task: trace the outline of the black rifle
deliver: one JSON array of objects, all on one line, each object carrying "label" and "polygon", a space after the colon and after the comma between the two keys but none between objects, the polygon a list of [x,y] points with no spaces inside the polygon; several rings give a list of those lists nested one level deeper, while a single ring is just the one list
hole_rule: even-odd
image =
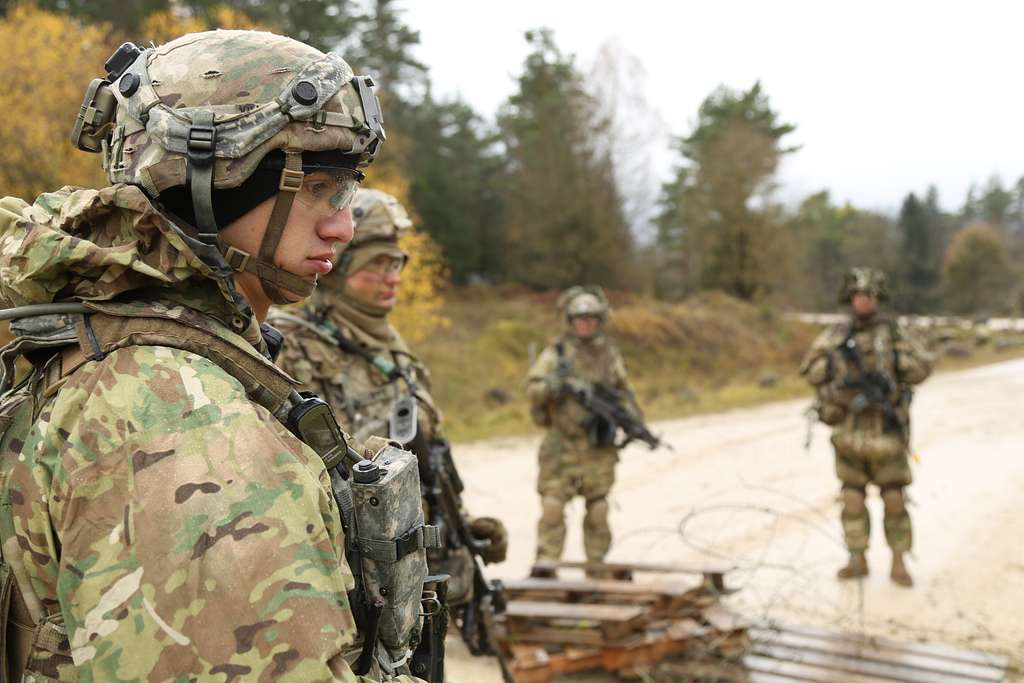
[{"label": "black rifle", "polygon": [[427,576],[424,583],[423,608],[423,624],[419,643],[411,659],[410,670],[417,677],[432,683],[446,683],[444,670],[445,646],[445,637],[448,625],[448,612],[446,604],[446,595],[448,575]]},{"label": "black rifle", "polygon": [[[570,381],[572,373],[568,361],[565,357],[562,345],[558,344],[556,348],[559,357],[557,372],[563,391],[574,399],[589,413],[583,425],[593,446],[622,448],[635,440],[643,442],[652,450],[664,445],[671,450],[671,445],[660,440],[633,411],[627,408],[625,392],[618,391],[602,383],[591,383],[581,380]],[[616,440],[619,428],[623,431],[624,437],[619,443]]]},{"label": "black rifle", "polygon": [[892,400],[897,392],[895,385],[885,374],[877,370],[867,370],[858,349],[852,329],[845,340],[839,345],[838,349],[845,359],[856,371],[856,376],[847,376],[844,380],[844,386],[858,392],[860,406],[856,405],[858,401],[854,401],[853,412],[858,413],[870,406],[878,408],[883,416],[883,430],[900,434],[904,433],[904,424]]},{"label": "black rifle", "polygon": [[[429,523],[438,526],[447,549],[469,548],[474,566],[474,586],[472,602],[460,609],[461,617],[460,634],[474,656],[485,654],[497,656],[505,682],[512,682],[511,674],[500,649],[491,640],[491,625],[495,614],[505,611],[504,589],[500,581],[487,581],[480,565],[480,554],[489,542],[475,539],[470,530],[468,520],[462,515],[461,496],[464,486],[452,459],[450,445],[446,439],[436,437],[425,443],[424,435],[416,433],[416,423],[414,419],[410,425],[412,433],[405,446],[417,454],[420,464],[421,487],[432,517]],[[417,395],[417,384],[405,368],[375,354],[344,336],[337,330],[331,333],[340,349],[365,359],[392,381],[399,379],[406,383],[413,397]]]},{"label": "black rifle", "polygon": [[481,565],[483,552],[491,541],[478,539],[473,536],[468,518],[462,513],[461,496],[464,486],[452,459],[450,444],[445,438],[433,438],[429,445],[429,467],[423,469],[424,493],[431,515],[430,523],[439,527],[446,549],[469,549],[473,563],[473,594],[471,602],[459,608],[461,620],[460,633],[470,652],[475,656],[487,654],[497,656],[504,680],[511,683],[512,678],[502,652],[492,638],[493,615],[504,612],[506,603],[503,586],[499,580],[489,581],[485,578]]}]

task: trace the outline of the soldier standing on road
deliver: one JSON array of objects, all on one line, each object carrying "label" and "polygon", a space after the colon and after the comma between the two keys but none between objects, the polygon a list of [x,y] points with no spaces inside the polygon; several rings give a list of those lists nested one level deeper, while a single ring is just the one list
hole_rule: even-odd
[{"label": "soldier standing on road", "polygon": [[[332,273],[322,279],[313,303],[301,311],[274,310],[270,319],[286,336],[279,362],[282,368],[309,388],[326,397],[342,427],[361,440],[374,435],[400,439],[418,456],[423,484],[434,480],[431,468],[441,465],[439,459],[430,460],[431,452],[443,444],[442,417],[430,393],[432,377],[387,318],[398,302],[402,272],[410,256],[398,245],[402,234],[413,226],[405,209],[393,196],[378,190],[360,189],[353,203],[356,235],[338,259]],[[441,548],[428,554],[432,574],[449,574],[447,601],[455,610],[456,621],[462,625],[465,616],[460,608],[473,598],[474,561],[466,546]],[[508,540],[504,525],[497,518],[481,517],[469,521],[473,537],[481,543],[481,557],[487,563],[505,561]],[[394,433],[402,419],[395,412],[415,398],[411,411],[416,427],[406,437]],[[446,520],[442,525],[451,528],[453,520]]]},{"label": "soldier standing on road", "polygon": [[[541,515],[538,525],[538,542],[536,556],[537,561],[558,561],[562,555],[566,532],[564,506],[575,496],[584,497],[586,509],[583,526],[585,552],[588,563],[602,562],[611,545],[612,537],[608,519],[609,510],[607,498],[614,482],[618,451],[606,425],[598,424],[572,395],[573,390],[585,392],[600,383],[623,394],[630,410],[640,416],[620,353],[602,329],[610,313],[607,299],[600,288],[575,286],[563,293],[558,304],[568,329],[542,351],[528,373],[527,392],[534,421],[547,430],[538,453],[539,473],[537,488],[541,498]],[[535,575],[550,575],[549,571],[535,570]]]},{"label": "soldier standing on road", "polygon": [[903,555],[911,550],[912,536],[905,489],[912,481],[909,459],[911,386],[924,381],[931,371],[932,357],[895,319],[880,314],[877,307],[888,298],[885,274],[868,268],[854,268],[846,275],[839,296],[840,303],[851,306],[850,321],[830,327],[818,337],[802,363],[801,374],[816,388],[819,419],[833,428],[831,440],[835,450],[836,472],[842,484],[842,527],[850,556],[848,564],[837,572],[840,579],[858,578],[869,574],[865,553],[869,544],[870,520],[865,501],[867,484],[878,485],[884,505],[884,532],[893,554],[890,578],[900,586],[913,586]]},{"label": "soldier standing on road", "polygon": [[381,652],[368,677],[356,675],[344,657],[358,636],[348,595],[356,585],[345,555],[345,536],[325,462],[329,455],[348,456],[340,432],[303,419],[323,405],[302,397],[269,359],[276,336],[260,324],[271,304],[301,301],[330,268],[336,245],[351,239],[350,203],[359,179],[384,137],[369,79],[357,77],[343,60],[290,39],[262,32],[216,31],[189,35],[147,50],[125,43],[107,63],[108,77],[91,85],[73,136],[80,148],[101,153],[112,186],[97,190],[67,188],[40,196],[32,206],[12,197],[0,200],[0,305],[34,308],[9,312],[17,339],[3,351],[4,366],[23,353],[34,365],[28,378],[12,389],[10,371],[4,374],[0,413],[2,625],[11,680],[74,681],[223,680],[414,681]]}]

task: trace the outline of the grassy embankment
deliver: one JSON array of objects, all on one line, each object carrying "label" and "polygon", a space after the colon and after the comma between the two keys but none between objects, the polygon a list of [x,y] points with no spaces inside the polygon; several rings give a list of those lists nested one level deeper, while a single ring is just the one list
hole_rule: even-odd
[{"label": "grassy embankment", "polygon": [[[798,362],[818,331],[817,326],[787,321],[779,314],[734,299],[717,292],[704,293],[674,305],[628,295],[613,296],[614,314],[608,329],[623,352],[632,383],[649,420],[731,409],[788,398],[811,395],[797,373]],[[451,323],[415,348],[434,375],[434,395],[445,413],[448,435],[454,440],[470,440],[532,431],[522,382],[529,364],[531,344],[536,353],[561,331],[562,323],[554,311],[555,293],[538,294],[474,287],[451,294],[444,312]],[[1020,343],[976,345],[972,332],[962,332],[958,346],[964,356],[942,359],[941,369],[961,368],[1024,355]]]}]

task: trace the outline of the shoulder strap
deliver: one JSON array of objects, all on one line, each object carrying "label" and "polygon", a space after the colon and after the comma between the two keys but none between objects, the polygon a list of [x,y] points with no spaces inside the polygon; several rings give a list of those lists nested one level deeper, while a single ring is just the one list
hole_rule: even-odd
[{"label": "shoulder strap", "polygon": [[76,324],[78,347],[65,354],[61,377],[65,379],[86,361],[101,359],[113,351],[130,346],[149,345],[164,346],[188,351],[209,359],[241,383],[248,397],[280,418],[290,405],[292,394],[300,384],[274,365],[243,339],[224,329],[220,334],[190,323],[181,318],[166,317],[154,310],[144,315],[124,316],[102,312],[82,316]]}]

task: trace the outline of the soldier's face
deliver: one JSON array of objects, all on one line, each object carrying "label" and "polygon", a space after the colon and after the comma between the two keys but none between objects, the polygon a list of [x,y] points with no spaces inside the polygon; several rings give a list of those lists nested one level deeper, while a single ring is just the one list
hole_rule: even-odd
[{"label": "soldier's face", "polygon": [[[353,235],[353,223],[350,206],[326,211],[308,202],[294,201],[289,216],[273,259],[274,265],[298,276],[313,281],[319,276],[330,272],[338,245],[349,242]],[[259,253],[275,198],[271,197],[220,231],[220,237],[226,243],[255,256]],[[261,282],[252,273],[240,272],[235,274],[236,284],[252,305],[257,317],[262,320],[270,304]],[[284,294],[296,302],[302,298],[285,290]],[[312,173],[303,184],[316,177]]]},{"label": "soldier's face", "polygon": [[382,254],[375,257],[359,270],[351,274],[346,280],[347,292],[359,301],[366,304],[386,309],[390,311],[397,303],[402,270],[404,266],[404,260],[387,254]]},{"label": "soldier's face", "polygon": [[862,317],[866,317],[874,314],[877,309],[877,299],[875,295],[865,292],[858,292],[853,295],[852,301],[852,305],[855,315]]},{"label": "soldier's face", "polygon": [[584,339],[592,337],[598,332],[601,322],[597,316],[585,315],[573,317],[571,321],[573,332],[576,336]]}]

